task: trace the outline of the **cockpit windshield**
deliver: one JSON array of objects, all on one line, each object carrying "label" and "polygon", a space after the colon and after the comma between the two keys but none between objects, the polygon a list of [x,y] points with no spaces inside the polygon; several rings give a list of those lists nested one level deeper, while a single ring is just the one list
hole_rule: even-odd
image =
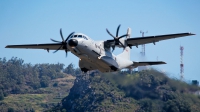
[{"label": "cockpit windshield", "polygon": [[82,35],[72,35],[71,38],[82,38],[88,40],[88,38],[86,36]]}]

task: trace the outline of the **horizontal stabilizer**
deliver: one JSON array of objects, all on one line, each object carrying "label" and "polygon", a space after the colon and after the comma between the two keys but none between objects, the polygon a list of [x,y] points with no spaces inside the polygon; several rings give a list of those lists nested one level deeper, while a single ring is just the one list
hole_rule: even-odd
[{"label": "horizontal stabilizer", "polygon": [[133,66],[135,67],[142,66],[153,65],[166,64],[165,62],[161,61],[151,61],[141,62],[137,62],[133,61]]}]

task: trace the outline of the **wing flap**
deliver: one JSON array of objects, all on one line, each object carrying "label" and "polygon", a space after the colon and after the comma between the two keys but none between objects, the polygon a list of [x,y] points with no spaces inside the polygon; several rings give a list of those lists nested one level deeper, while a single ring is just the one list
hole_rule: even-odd
[{"label": "wing flap", "polygon": [[[8,45],[4,48],[17,48],[32,49],[40,49],[51,50],[55,50],[59,48],[62,44],[63,43],[48,43],[46,44],[31,44],[17,45]],[[60,50],[64,50],[62,47]]]}]

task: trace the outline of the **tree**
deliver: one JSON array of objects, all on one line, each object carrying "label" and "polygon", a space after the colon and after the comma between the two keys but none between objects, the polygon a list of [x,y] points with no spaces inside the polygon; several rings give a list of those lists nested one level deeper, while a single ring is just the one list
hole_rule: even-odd
[{"label": "tree", "polygon": [[66,109],[62,109],[62,111],[60,112],[67,112]]},{"label": "tree", "polygon": [[[191,107],[189,103],[184,99],[177,97],[175,99],[169,100],[166,102],[163,108],[166,112],[191,112]],[[179,96],[181,96],[180,94]]]},{"label": "tree", "polygon": [[58,86],[58,82],[55,82],[53,85],[53,87],[57,87]]},{"label": "tree", "polygon": [[42,88],[43,87],[48,87],[49,85],[49,81],[50,83],[49,79],[50,81],[49,77],[45,76],[43,76],[40,82]]},{"label": "tree", "polygon": [[72,63],[70,64],[65,68],[63,72],[68,74],[75,75],[76,75],[75,72],[74,65]]},{"label": "tree", "polygon": [[148,99],[142,99],[142,101],[141,99],[139,103],[140,105],[140,109],[144,111],[145,112],[151,112],[152,110],[152,100]]},{"label": "tree", "polygon": [[3,100],[4,100],[4,95],[2,91],[0,91],[0,101]]},{"label": "tree", "polygon": [[12,108],[8,108],[8,112],[14,112],[14,109]]}]

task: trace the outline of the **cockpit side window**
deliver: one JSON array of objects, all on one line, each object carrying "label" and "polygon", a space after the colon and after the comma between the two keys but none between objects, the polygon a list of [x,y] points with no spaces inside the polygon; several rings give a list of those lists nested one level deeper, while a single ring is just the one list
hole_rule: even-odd
[{"label": "cockpit side window", "polygon": [[87,37],[83,36],[84,39],[88,40]]},{"label": "cockpit side window", "polygon": [[78,38],[76,37],[81,38],[85,38],[83,39],[88,40],[88,38],[86,36],[82,35],[74,35],[70,37],[73,38]]}]

